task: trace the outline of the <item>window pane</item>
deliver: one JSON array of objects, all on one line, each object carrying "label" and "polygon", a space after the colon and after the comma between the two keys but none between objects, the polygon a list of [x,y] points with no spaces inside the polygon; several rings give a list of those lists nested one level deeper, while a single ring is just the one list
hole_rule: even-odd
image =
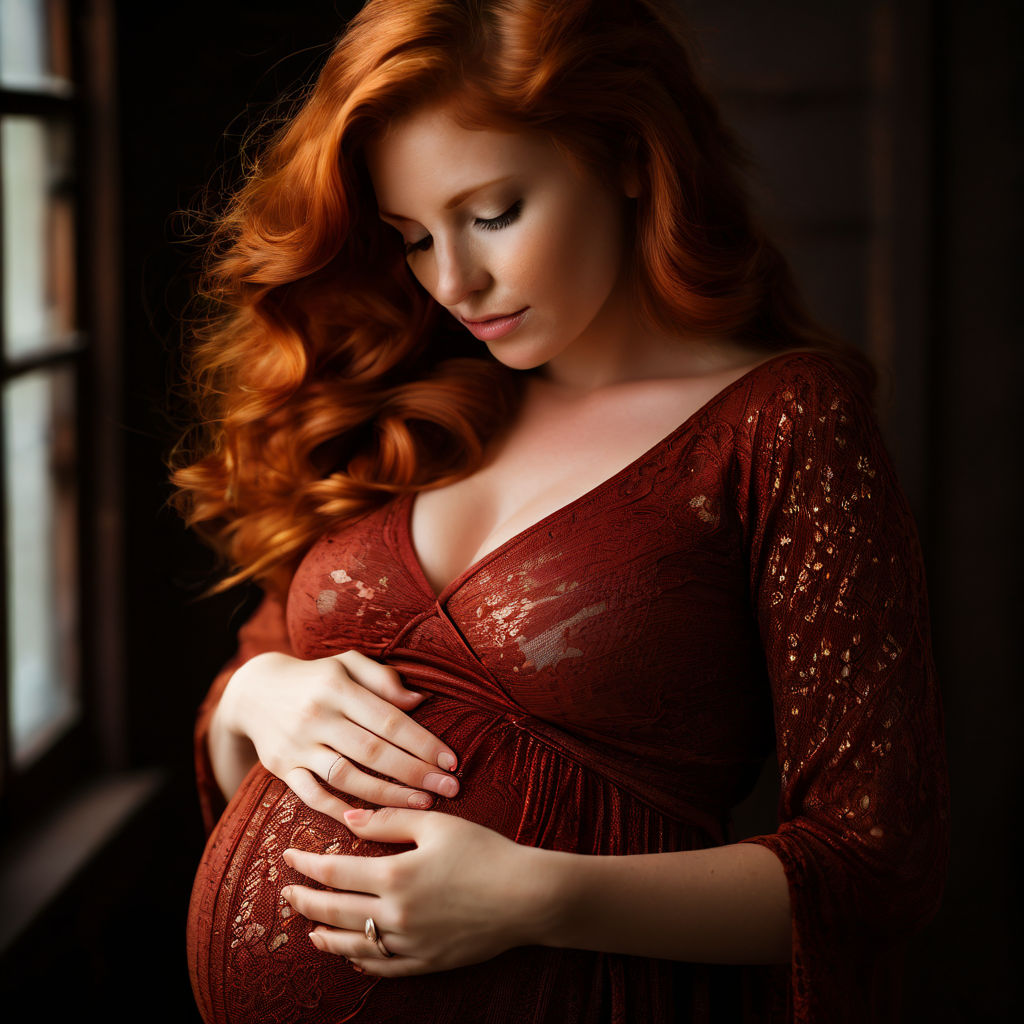
[{"label": "window pane", "polygon": [[73,373],[66,369],[32,372],[5,384],[3,398],[7,548],[8,663],[13,762],[21,768],[50,744],[78,713],[76,596],[77,570]]},{"label": "window pane", "polygon": [[10,116],[0,120],[0,148],[2,161],[4,325],[6,355],[15,357],[54,347],[68,347],[75,324],[74,253],[74,215],[71,164],[71,134],[69,124],[22,116]]},{"label": "window pane", "polygon": [[67,6],[65,0],[0,0],[0,82],[4,87],[52,93],[62,95],[69,93],[69,49],[67,35]]}]

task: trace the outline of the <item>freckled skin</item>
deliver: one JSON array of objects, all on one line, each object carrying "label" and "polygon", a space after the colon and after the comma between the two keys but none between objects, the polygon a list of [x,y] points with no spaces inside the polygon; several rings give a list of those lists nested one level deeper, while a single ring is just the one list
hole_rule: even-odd
[{"label": "freckled skin", "polygon": [[[543,135],[467,129],[458,125],[444,105],[428,107],[401,121],[368,149],[368,161],[383,219],[400,231],[409,248],[409,267],[426,290],[458,318],[479,319],[514,313],[528,306],[524,323],[508,336],[487,343],[495,357],[514,369],[534,368],[557,359],[593,358],[599,349],[619,350],[641,331],[624,276],[624,226],[628,199],[587,174]],[[496,229],[482,225],[512,210],[521,203],[511,223]],[[446,208],[451,198],[485,184],[453,209]]]}]

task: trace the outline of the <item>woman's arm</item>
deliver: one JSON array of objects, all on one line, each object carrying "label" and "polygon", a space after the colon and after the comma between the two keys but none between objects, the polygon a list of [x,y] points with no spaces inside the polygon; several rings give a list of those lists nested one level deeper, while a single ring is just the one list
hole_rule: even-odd
[{"label": "woman's arm", "polygon": [[552,926],[534,939],[541,944],[691,961],[721,963],[788,963],[791,949],[791,913],[788,886],[782,864],[772,852],[760,846],[738,844],[698,851],[615,857],[594,857],[545,851],[544,865],[537,859],[547,897],[556,912]]},{"label": "woman's arm", "polygon": [[940,702],[931,653],[924,569],[914,524],[870,408],[841,373],[823,363],[797,364],[761,406],[747,439],[753,453],[746,499],[751,601],[756,611],[772,692],[780,778],[779,829],[746,841],[770,849],[783,864],[790,887],[793,938],[790,1001],[796,1024],[821,1020],[844,1022],[896,1020],[900,945],[936,911],[942,891],[948,853],[948,794]]},{"label": "woman's arm", "polygon": [[[319,949],[345,956],[374,975],[397,976],[443,970],[484,960],[518,945],[543,945],[714,963],[767,963],[788,961],[790,946],[790,907],[786,878],[777,856],[762,847],[740,844],[699,851],[626,856],[587,856],[522,846],[486,828],[446,814],[389,809],[347,812],[344,820],[359,837],[386,843],[416,843],[414,850],[386,857],[324,856],[293,850],[284,853],[288,865],[341,893],[290,885],[283,894],[297,911],[322,924],[310,936]],[[384,960],[363,933],[366,917],[373,917],[393,958]]]},{"label": "woman's arm", "polygon": [[[225,689],[233,674],[244,663],[258,654],[273,650],[291,653],[291,647],[286,627],[284,610],[279,600],[271,594],[265,594],[259,605],[238,630],[236,652],[215,677],[198,710],[194,730],[194,758],[198,793],[206,832],[210,834],[226,806],[226,799],[233,795],[238,783],[229,777],[223,786],[213,765],[211,735],[213,721]],[[238,761],[231,772],[239,782],[255,761],[255,751],[244,747],[237,752]],[[220,772],[224,772],[226,767],[222,762]],[[224,761],[222,752],[217,759]]]}]

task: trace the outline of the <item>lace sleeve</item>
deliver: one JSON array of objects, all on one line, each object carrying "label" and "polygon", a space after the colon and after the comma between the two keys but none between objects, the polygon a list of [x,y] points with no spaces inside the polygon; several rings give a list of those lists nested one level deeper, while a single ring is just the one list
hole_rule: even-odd
[{"label": "lace sleeve", "polygon": [[747,840],[771,848],[782,861],[788,878],[793,911],[791,1005],[794,1022],[897,1020],[891,983],[899,966],[898,942],[935,911],[944,883],[947,854],[947,788],[941,718],[930,648],[926,592],[916,530],[869,409],[834,370],[813,371],[803,367],[760,410],[751,443],[750,514],[751,584],[773,695],[781,790],[778,833]]},{"label": "lace sleeve", "polygon": [[200,804],[206,832],[208,836],[227,805],[214,776],[209,754],[208,737],[211,718],[229,679],[240,666],[258,654],[270,651],[292,653],[286,626],[284,609],[280,600],[268,594],[238,632],[238,650],[216,676],[199,709],[194,734],[194,755]]}]

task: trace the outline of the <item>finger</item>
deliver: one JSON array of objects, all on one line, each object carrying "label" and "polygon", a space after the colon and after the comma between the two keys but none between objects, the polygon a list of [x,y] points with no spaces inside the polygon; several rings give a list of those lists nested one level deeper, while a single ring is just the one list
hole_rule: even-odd
[{"label": "finger", "polygon": [[317,775],[333,788],[370,803],[382,806],[411,807],[421,809],[429,808],[433,802],[432,796],[419,790],[410,789],[365,773],[353,762],[329,747],[323,747],[313,760],[317,763],[326,766],[317,771]]},{"label": "finger", "polygon": [[419,832],[433,812],[416,811],[389,807],[373,811],[365,809],[356,809],[345,812],[343,819],[350,829],[360,837],[386,843],[416,843]]},{"label": "finger", "polygon": [[[338,928],[362,931],[367,918],[379,911],[380,900],[364,895],[320,890],[301,885],[288,885],[282,891],[282,896],[297,912],[309,920]],[[358,950],[359,955],[365,955],[367,941],[364,936],[364,946]]]},{"label": "finger", "polygon": [[[368,941],[362,931],[336,929],[320,925],[310,933],[309,939],[317,949],[347,958],[365,973],[384,975],[385,964],[389,977],[401,974],[422,973],[421,961],[417,958],[406,957],[392,948],[393,944],[401,945],[401,940],[394,936],[384,945],[393,956],[385,958],[376,946]],[[399,963],[403,966],[395,970]]]},{"label": "finger", "polygon": [[[364,768],[368,768],[391,779],[421,789],[425,789],[449,798],[457,795],[459,788],[458,780],[446,773],[431,767],[378,733],[352,721],[342,721],[335,726],[335,747],[345,751],[347,756]],[[401,714],[392,707],[392,713]]]},{"label": "finger", "polygon": [[304,768],[295,768],[284,774],[282,781],[309,807],[345,824],[343,814],[351,809],[351,805],[335,796],[323,787],[313,774]]},{"label": "finger", "polygon": [[348,957],[353,967],[366,974],[378,977],[402,977],[438,971],[438,967],[432,966],[418,958],[400,955],[387,959],[379,957],[361,957],[352,955]]},{"label": "finger", "polygon": [[[403,854],[402,853],[377,857],[368,857],[334,854],[317,854],[289,847],[283,853],[284,862],[302,874],[333,889],[350,894],[361,894],[375,898],[389,887],[389,871],[394,871],[388,863]],[[370,913],[364,916],[374,916]]]},{"label": "finger", "polygon": [[[371,874],[359,871],[353,872],[353,867],[359,868],[358,862],[368,860],[364,858],[334,854],[320,854],[294,848],[287,848],[282,855],[285,863],[302,874],[333,889],[348,892],[371,893],[376,887]],[[373,916],[369,910],[366,916]]]},{"label": "finger", "polygon": [[454,770],[457,765],[457,758],[453,751],[439,739],[410,718],[393,704],[359,685],[353,689],[350,695],[351,700],[346,703],[345,712],[350,719],[369,731],[415,756],[428,765]]},{"label": "finger", "polygon": [[309,933],[309,940],[320,951],[343,957],[349,957],[351,952],[351,946],[346,937],[352,932],[334,929],[324,926],[320,926]]},{"label": "finger", "polygon": [[335,656],[345,667],[354,680],[386,701],[407,708],[417,707],[428,695],[406,688],[403,683],[400,674],[394,669],[355,650],[350,650]]}]

